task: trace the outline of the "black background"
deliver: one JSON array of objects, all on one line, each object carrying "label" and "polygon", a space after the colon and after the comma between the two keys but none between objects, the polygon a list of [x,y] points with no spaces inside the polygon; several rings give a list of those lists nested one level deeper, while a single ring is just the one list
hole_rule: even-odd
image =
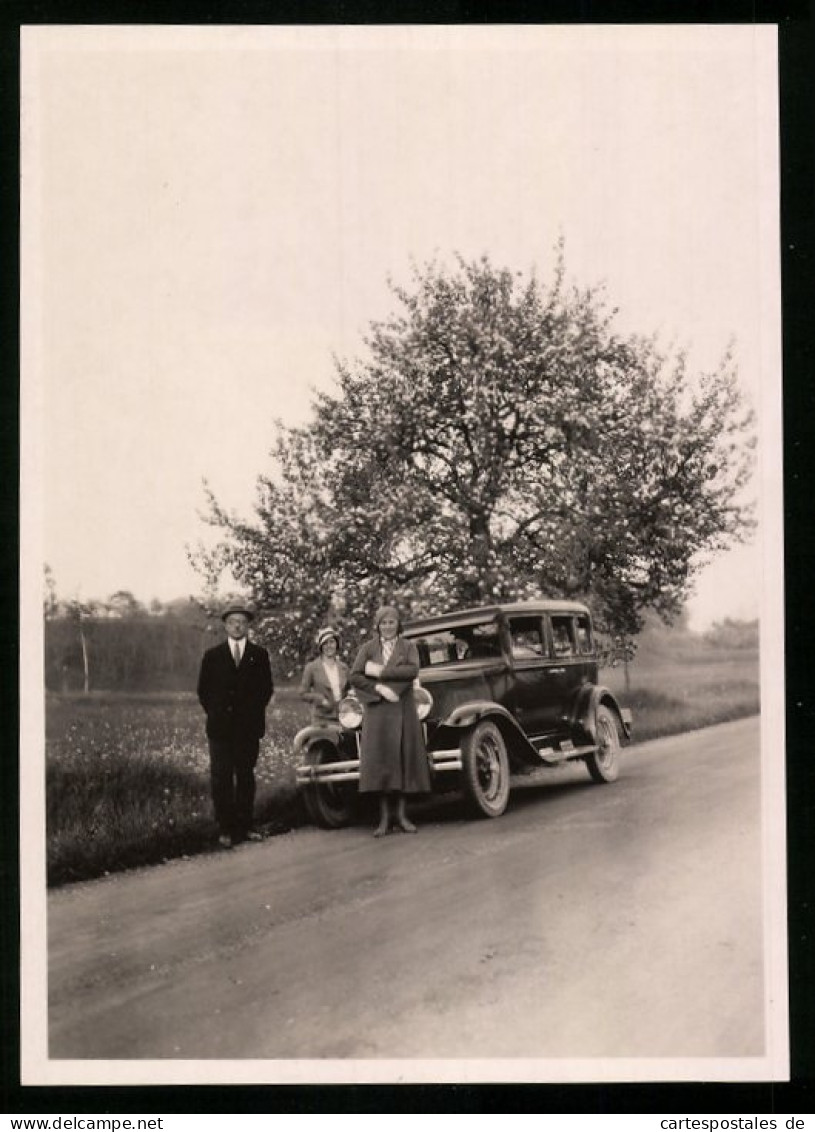
[{"label": "black background", "polygon": [[[4,365],[0,385],[0,508],[2,563],[0,656],[3,783],[0,792],[0,876],[2,883],[0,922],[0,1109],[5,1113],[103,1114],[108,1113],[425,1113],[715,1113],[746,1116],[776,1112],[810,1114],[815,1110],[815,923],[813,919],[815,852],[815,649],[810,647],[815,579],[813,451],[815,444],[813,217],[815,211],[812,11],[807,3],[570,2],[522,3],[517,0],[388,4],[362,0],[262,2],[255,0],[196,2],[0,2],[0,340]],[[20,1086],[19,1073],[19,877],[17,742],[18,738],[19,368],[19,29],[24,24],[205,24],[502,23],[777,23],[779,38],[781,138],[784,407],[789,960],[792,1081],[788,1083],[665,1083],[550,1085],[252,1086]]]}]

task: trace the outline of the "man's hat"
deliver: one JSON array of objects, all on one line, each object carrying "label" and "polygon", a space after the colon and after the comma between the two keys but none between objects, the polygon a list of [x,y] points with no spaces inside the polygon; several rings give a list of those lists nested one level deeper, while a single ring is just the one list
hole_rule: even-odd
[{"label": "man's hat", "polygon": [[243,614],[250,621],[254,620],[255,613],[244,604],[234,602],[227,605],[223,610],[221,614],[221,618],[224,622],[228,616],[232,614]]}]

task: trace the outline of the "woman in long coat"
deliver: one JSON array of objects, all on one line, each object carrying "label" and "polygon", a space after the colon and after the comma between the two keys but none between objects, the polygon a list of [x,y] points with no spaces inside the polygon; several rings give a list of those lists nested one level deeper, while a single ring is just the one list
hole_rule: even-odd
[{"label": "woman in long coat", "polygon": [[361,748],[359,792],[378,793],[380,801],[380,819],[374,836],[386,835],[390,826],[390,799],[394,800],[394,817],[396,825],[405,832],[416,832],[416,827],[405,814],[406,796],[430,792],[431,785],[423,734],[413,695],[413,682],[418,675],[420,664],[416,645],[399,635],[400,623],[398,612],[390,605],[379,609],[374,619],[375,636],[360,647],[351,670],[351,682],[364,706]]},{"label": "woman in long coat", "polygon": [[349,684],[349,668],[338,656],[339,640],[338,632],[330,626],[320,630],[317,636],[319,656],[305,665],[300,686],[301,698],[312,704],[312,724],[329,723],[338,723],[339,702],[345,694]]}]

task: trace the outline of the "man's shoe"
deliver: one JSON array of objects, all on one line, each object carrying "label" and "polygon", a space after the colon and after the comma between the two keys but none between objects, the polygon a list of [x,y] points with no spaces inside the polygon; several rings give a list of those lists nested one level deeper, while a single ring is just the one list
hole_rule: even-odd
[{"label": "man's shoe", "polygon": [[229,835],[223,834],[219,836],[218,841],[219,846],[224,849],[231,849],[233,846],[233,840]]},{"label": "man's shoe", "polygon": [[253,830],[249,830],[245,836],[245,840],[252,842],[259,842],[263,840],[262,834]]}]

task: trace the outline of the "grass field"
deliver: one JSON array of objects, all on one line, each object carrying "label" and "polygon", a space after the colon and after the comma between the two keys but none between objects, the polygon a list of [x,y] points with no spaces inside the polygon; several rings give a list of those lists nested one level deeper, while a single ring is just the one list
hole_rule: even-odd
[{"label": "grass field", "polygon": [[757,713],[760,707],[758,653],[742,650],[726,653],[711,650],[697,654],[691,659],[670,659],[663,656],[641,656],[629,665],[630,691],[626,691],[624,667],[601,670],[600,679],[634,714],[634,740],[641,741],[719,723]]},{"label": "grass field", "polygon": [[[193,694],[111,694],[47,696],[46,705],[47,859],[49,884],[56,885],[126,868],[211,849],[215,834],[209,794],[208,755],[201,710]],[[603,669],[600,677],[634,713],[636,741],[674,733],[756,713],[759,709],[758,654],[745,650],[729,653],[707,649],[677,656],[641,656],[629,665],[630,692],[626,692],[624,668]],[[296,731],[308,721],[307,710],[291,688],[277,690],[258,764],[257,823],[272,833],[286,830],[305,820],[295,787],[292,741]]]},{"label": "grass field", "polygon": [[[46,702],[46,814],[48,880],[51,885],[201,851],[212,846],[214,830],[209,790],[209,764],[203,714],[194,694],[128,694],[101,693],[93,695],[48,695]],[[292,742],[297,730],[308,721],[307,709],[291,689],[276,692],[258,765],[256,811],[260,823],[274,832],[304,820],[296,796]]]}]

